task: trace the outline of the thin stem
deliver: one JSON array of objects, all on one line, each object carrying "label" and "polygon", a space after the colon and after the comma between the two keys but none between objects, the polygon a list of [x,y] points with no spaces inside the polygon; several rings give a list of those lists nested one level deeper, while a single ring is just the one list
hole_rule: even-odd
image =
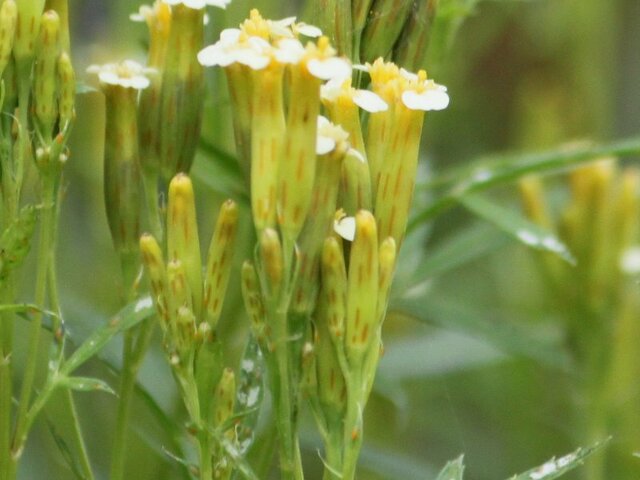
[{"label": "thin stem", "polygon": [[[0,478],[7,478],[9,466],[11,461],[11,450],[10,446],[11,442],[12,384],[11,367],[12,344],[13,328],[13,316],[12,312],[4,312],[0,317]],[[2,303],[11,303],[13,296],[9,278],[7,282],[1,293]]]},{"label": "thin stem", "polygon": [[163,232],[160,208],[158,204],[158,181],[157,174],[148,172],[144,172],[143,179],[143,185],[146,198],[147,214],[150,232],[156,239],[160,243],[162,243],[163,237]]},{"label": "thin stem", "polygon": [[366,394],[366,387],[360,375],[353,375],[348,386],[348,400],[347,413],[344,426],[344,447],[343,469],[342,480],[354,480],[363,437],[362,422],[363,400]]},{"label": "thin stem", "polygon": [[339,421],[328,426],[328,435],[325,443],[326,453],[325,465],[323,477],[323,480],[341,480],[343,447],[343,432]]},{"label": "thin stem", "polygon": [[[15,476],[18,461],[22,453],[28,432],[27,415],[35,379],[42,326],[42,311],[35,313],[33,320],[30,327],[27,358],[20,395],[12,451],[12,465],[10,469],[10,479]],[[54,205],[55,199],[55,178],[50,175],[45,175],[42,180],[43,197],[42,214],[37,263],[35,301],[36,305],[44,306],[46,296],[47,278],[53,242],[52,236],[54,231],[55,213]]]},{"label": "thin stem", "polygon": [[206,429],[206,426],[202,425],[198,435],[200,463],[200,480],[213,480],[213,467],[211,449],[211,437],[209,433]]}]

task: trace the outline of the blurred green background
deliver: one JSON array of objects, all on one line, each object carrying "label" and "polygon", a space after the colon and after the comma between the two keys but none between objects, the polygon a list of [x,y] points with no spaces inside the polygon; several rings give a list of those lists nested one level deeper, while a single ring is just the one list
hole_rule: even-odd
[{"label": "blurred green background", "polygon": [[[543,288],[531,251],[463,209],[453,208],[415,231],[405,246],[392,311],[385,326],[385,350],[373,398],[366,413],[361,479],[429,479],[448,460],[464,452],[468,480],[502,479],[592,441],[583,434],[585,400],[575,386],[583,372],[565,345],[560,319]],[[440,28],[438,42],[430,45],[428,74],[449,88],[452,103],[446,111],[428,115],[425,132],[424,180],[493,152],[545,150],[573,140],[603,141],[637,135],[640,130],[640,6],[638,0],[553,0],[507,1],[443,0],[434,28]],[[71,338],[81,339],[120,308],[117,259],[111,245],[102,198],[103,101],[99,92],[87,92],[78,97],[78,117],[65,176],[67,192],[63,207],[58,250],[61,296]],[[152,401],[140,394],[136,399],[129,463],[130,478],[138,480],[182,478],[182,469],[162,450],[175,451],[176,441],[169,433],[179,431],[184,415],[157,338],[141,372],[141,385]],[[87,65],[132,58],[144,61],[145,26],[127,20],[140,4],[133,0],[70,0],[73,58],[82,83]],[[202,151],[194,167],[203,243],[209,238],[218,203],[228,195],[243,200],[243,184],[221,156]],[[92,458],[102,479],[106,477],[117,399],[105,394],[76,395]],[[54,403],[28,444],[20,478],[73,479],[51,433],[61,423]],[[221,150],[232,152],[232,137],[224,80],[217,71],[208,71],[204,139]],[[256,6],[268,17],[277,18],[314,10],[301,2],[282,0],[235,0],[225,13],[212,8],[208,36],[212,42],[221,28],[238,24]],[[248,326],[238,289],[233,287],[222,322],[230,359],[237,358]],[[608,464],[609,479],[640,479],[640,459],[631,456],[640,446],[611,427],[606,432],[615,435],[608,449],[622,452],[624,467]],[[320,443],[310,418],[305,419],[302,438],[309,479],[321,478]],[[116,382],[110,367],[118,367],[120,346],[113,344],[83,372]],[[496,189],[493,198],[514,212],[520,209],[514,184]],[[252,235],[245,208],[243,247],[235,262],[249,256]],[[416,209],[431,201],[429,190],[419,189]],[[628,405],[640,415],[640,397],[627,398]],[[564,192],[564,178],[556,178],[553,191]],[[565,478],[587,478],[587,468]],[[24,277],[26,293],[32,291],[28,272]]]}]

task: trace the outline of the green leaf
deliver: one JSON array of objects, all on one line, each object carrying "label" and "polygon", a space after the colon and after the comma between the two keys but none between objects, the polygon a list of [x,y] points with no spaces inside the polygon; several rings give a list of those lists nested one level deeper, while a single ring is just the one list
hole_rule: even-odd
[{"label": "green leaf", "polygon": [[599,450],[609,442],[610,438],[589,447],[579,448],[573,452],[557,459],[553,458],[541,465],[524,473],[510,477],[509,480],[551,480],[557,478],[583,464],[584,460]]},{"label": "green leaf", "polygon": [[540,153],[491,155],[469,162],[469,166],[437,178],[433,181],[418,187],[427,189],[444,188],[446,191],[424,209],[418,212],[410,222],[409,229],[413,229],[423,222],[430,220],[455,204],[462,197],[472,192],[479,192],[495,186],[512,182],[526,175],[536,173],[553,173],[562,171],[574,166],[608,156],[621,157],[640,154],[640,138],[630,138],[599,146],[587,145],[564,147],[549,151]]},{"label": "green leaf", "polygon": [[464,468],[463,457],[462,455],[454,460],[448,462],[439,474],[436,480],[462,480],[463,478]]},{"label": "green leaf", "polygon": [[147,318],[153,315],[155,311],[151,297],[147,296],[140,299],[128,305],[124,308],[103,326],[91,334],[73,353],[63,364],[60,372],[64,375],[69,375],[75,370],[95,355],[113,338],[120,333],[133,327]]},{"label": "green leaf", "polygon": [[226,197],[230,197],[244,204],[249,204],[249,198],[247,190],[247,185],[245,181],[244,176],[236,158],[223,150],[212,144],[205,141],[200,142],[201,152],[207,154],[197,156],[191,171],[192,175],[201,181],[212,190]]},{"label": "green leaf", "polygon": [[260,409],[264,396],[265,364],[258,343],[252,334],[248,340],[240,366],[240,370],[236,392],[235,413],[241,416],[236,428],[236,434],[237,448],[240,454],[244,456],[254,442]]},{"label": "green leaf", "polygon": [[62,377],[55,382],[61,387],[70,389],[76,391],[87,392],[100,391],[116,395],[115,391],[104,381],[96,378],[84,377]]},{"label": "green leaf", "polygon": [[555,234],[532,222],[513,210],[501,206],[477,194],[469,194],[459,198],[460,202],[466,209],[500,229],[516,240],[533,249],[544,251],[554,254],[570,264],[575,265],[576,261],[569,249]]},{"label": "green leaf", "polygon": [[87,478],[82,473],[78,461],[73,454],[69,446],[63,436],[58,433],[53,422],[47,418],[47,425],[57,447],[67,467],[76,479],[84,480]]},{"label": "green leaf", "polygon": [[6,281],[7,277],[21,265],[29,252],[36,222],[37,216],[37,210],[32,206],[27,206],[22,208],[18,215],[5,229],[0,237],[0,286]]},{"label": "green leaf", "polygon": [[570,357],[556,338],[542,337],[539,331],[525,326],[511,318],[507,319],[494,315],[489,316],[480,309],[462,303],[456,298],[449,298],[444,294],[430,295],[428,301],[421,298],[410,298],[396,299],[389,308],[390,311],[410,316],[420,321],[451,330],[463,332],[483,338],[503,352],[517,356],[533,359],[544,365],[568,371],[570,364]]}]

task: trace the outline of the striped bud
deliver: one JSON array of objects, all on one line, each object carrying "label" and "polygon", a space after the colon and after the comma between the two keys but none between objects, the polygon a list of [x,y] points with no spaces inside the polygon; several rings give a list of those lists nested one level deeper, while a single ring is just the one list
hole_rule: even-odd
[{"label": "striped bud", "polygon": [[318,20],[318,25],[324,34],[328,36],[340,55],[348,58],[352,57],[353,35],[350,0],[320,0],[315,3],[315,16]]},{"label": "striped bud", "polygon": [[244,262],[241,273],[242,292],[245,305],[251,323],[250,324],[253,334],[256,338],[261,346],[264,347],[266,342],[265,332],[266,326],[265,320],[266,314],[262,297],[260,290],[259,280],[254,266],[249,262]]},{"label": "striped bud", "polygon": [[204,9],[195,9],[179,4],[172,8],[171,26],[167,47],[167,55],[164,66],[162,84],[159,147],[160,161],[164,178],[169,179],[179,172],[188,173],[193,161],[200,134],[202,115],[204,84],[203,68],[197,60],[197,54],[202,49],[204,30],[203,21]]},{"label": "striped bud", "polygon": [[106,102],[105,146],[104,161],[104,189],[107,218],[116,250],[120,253],[123,263],[128,263],[137,250],[140,236],[140,203],[142,198],[141,181],[138,153],[136,113],[136,91],[118,86],[109,86],[104,89]]},{"label": "striped bud", "polygon": [[266,275],[265,279],[268,283],[267,287],[272,295],[276,296],[279,292],[283,280],[284,270],[282,246],[277,232],[272,229],[266,229],[262,234],[260,240],[260,249],[262,268]]},{"label": "striped bud", "polygon": [[377,317],[381,325],[386,313],[390,291],[395,269],[397,252],[396,249],[396,243],[392,237],[387,237],[381,244],[379,248],[379,282],[377,304]]},{"label": "striped bud", "polygon": [[282,143],[285,136],[285,125],[282,94],[283,84],[283,66],[275,65],[261,71],[253,72],[253,93],[252,100],[253,110],[251,134],[251,200],[254,223],[257,231],[261,232],[266,228],[271,228],[275,226],[276,216],[276,191],[282,153]]},{"label": "striped bud", "polygon": [[[290,101],[287,119],[287,131],[278,180],[278,222],[285,238],[295,241],[306,219],[311,201],[316,168],[316,146],[320,100],[320,80],[312,75],[304,64],[291,66],[290,75]],[[320,38],[318,44],[327,42],[326,38]]]},{"label": "striped bud", "polygon": [[230,419],[233,414],[236,392],[236,385],[235,376],[233,370],[229,368],[225,368],[215,390],[214,397],[214,410],[213,421],[218,428],[226,423]]},{"label": "striped bud", "polygon": [[44,8],[45,0],[17,0],[18,14],[18,23],[16,31],[16,36],[14,48],[14,55],[21,73],[28,73],[26,70],[26,65],[30,66],[32,60],[36,49],[36,44],[40,30],[40,23]]},{"label": "striped bud", "polygon": [[439,0],[419,0],[413,3],[408,19],[399,39],[394,48],[394,52],[393,56],[394,62],[410,71],[416,71],[426,68],[426,64],[429,41],[432,32],[431,28],[435,17]]},{"label": "striped bud", "polygon": [[371,299],[377,299],[379,294],[378,239],[376,221],[370,212],[362,210],[356,214],[356,233],[351,248],[347,282],[348,286],[347,301],[345,343],[347,355],[352,365],[359,365],[362,361],[375,334],[375,330],[378,324],[376,302]]},{"label": "striped bud", "polygon": [[61,47],[63,51],[70,52],[70,42],[69,25],[68,0],[46,0],[45,10],[55,10],[60,18],[60,37]]},{"label": "striped bud", "polygon": [[62,130],[75,119],[75,97],[76,85],[75,72],[68,54],[66,52],[62,52],[58,59],[57,71],[58,75],[59,89],[58,107],[59,111],[60,130]]},{"label": "striped bud", "polygon": [[336,346],[344,344],[346,310],[347,292],[347,274],[342,249],[338,241],[335,237],[330,237],[325,240],[322,256],[322,277],[323,293],[322,302],[326,303],[327,318],[328,329]]},{"label": "striped bud", "polygon": [[153,298],[165,335],[170,324],[175,307],[169,303],[170,296],[168,289],[168,282],[165,264],[161,249],[154,237],[148,234],[144,234],[140,239],[140,249],[145,267],[150,280],[150,285]]},{"label": "striped bud", "polygon": [[192,297],[190,304],[196,317],[200,318],[202,302],[202,267],[193,187],[190,178],[184,174],[178,174],[172,180],[169,187],[167,217],[167,243],[168,259],[177,260],[182,264]]},{"label": "striped bud", "polygon": [[53,131],[58,115],[58,106],[57,102],[58,86],[57,64],[60,47],[59,43],[60,29],[60,20],[58,14],[52,10],[43,13],[40,29],[39,46],[36,57],[34,76],[33,105],[38,129],[46,144],[49,144],[53,135]]},{"label": "striped bud", "polygon": [[14,0],[5,0],[0,7],[0,79],[11,58],[11,54],[14,43],[17,20],[17,6]]},{"label": "striped bud", "polygon": [[210,326],[212,330],[216,327],[221,311],[230,275],[237,231],[238,213],[237,205],[231,200],[227,200],[222,206],[219,213],[214,233],[209,248],[204,284],[203,310],[205,315],[205,320]]},{"label": "striped bud", "polygon": [[374,0],[362,37],[360,53],[362,62],[371,62],[380,57],[386,57],[390,53],[400,34],[410,12],[414,0]]},{"label": "striped bud", "polygon": [[[352,0],[352,18],[354,34],[358,39],[361,37],[366,24],[369,13],[371,6],[372,0]],[[358,54],[359,50],[354,53]],[[359,39],[358,42],[359,45]]]},{"label": "striped bud", "polygon": [[341,175],[341,197],[343,209],[348,216],[353,216],[359,210],[371,210],[373,206],[372,201],[371,176],[368,164],[358,152],[354,150],[350,150],[347,154],[343,163]]},{"label": "striped bud", "polygon": [[180,260],[174,259],[167,264],[167,278],[169,291],[176,314],[182,307],[193,311],[193,305],[191,289],[184,264]]}]

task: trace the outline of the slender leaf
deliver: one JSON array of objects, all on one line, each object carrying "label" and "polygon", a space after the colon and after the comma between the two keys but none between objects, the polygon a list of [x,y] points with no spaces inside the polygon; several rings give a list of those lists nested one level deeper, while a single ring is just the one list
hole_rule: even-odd
[{"label": "slender leaf", "polygon": [[464,468],[463,457],[462,455],[454,460],[448,462],[439,474],[436,480],[462,480],[463,478]]},{"label": "slender leaf", "polygon": [[423,322],[440,326],[448,329],[467,333],[474,336],[480,336],[505,353],[533,359],[544,365],[567,370],[570,364],[570,357],[560,346],[557,338],[541,337],[540,332],[507,319],[485,316],[481,310],[461,303],[457,298],[447,298],[445,294],[430,295],[429,300],[417,299],[397,299],[390,307],[390,311],[407,315]]},{"label": "slender leaf", "polygon": [[69,375],[76,369],[99,352],[110,340],[120,333],[135,326],[137,324],[153,315],[155,311],[151,297],[147,296],[140,299],[128,305],[124,308],[102,327],[97,330],[88,337],[74,352],[64,363],[61,372],[65,375]]},{"label": "slender leaf", "polygon": [[82,472],[78,461],[72,453],[70,448],[63,436],[58,433],[53,422],[47,419],[47,426],[62,457],[66,466],[70,471],[74,478],[82,480],[86,479]]},{"label": "slender leaf", "polygon": [[116,395],[115,391],[104,381],[96,378],[82,377],[64,377],[57,380],[57,384],[61,387],[71,389],[71,390],[85,392],[100,391]]},{"label": "slender leaf", "polygon": [[47,316],[59,318],[58,314],[49,310],[43,309],[38,306],[34,304],[20,303],[22,304],[4,304],[0,305],[0,312],[8,312],[30,314],[37,313],[41,313]]},{"label": "slender leaf", "polygon": [[521,474],[510,477],[509,480],[551,480],[557,478],[583,464],[585,459],[601,449],[611,439],[607,439],[590,447],[580,448],[573,452],[557,459],[553,458],[545,463],[535,468]]},{"label": "slender leaf", "polygon": [[207,155],[197,157],[192,169],[192,174],[215,192],[231,197],[240,202],[248,204],[249,199],[245,180],[237,159],[225,151],[210,143],[202,141],[200,143],[201,151]]},{"label": "slender leaf", "polygon": [[548,173],[559,172],[571,167],[607,156],[615,156],[620,157],[640,154],[640,138],[630,138],[599,146],[583,145],[571,148],[566,147],[540,153],[496,155],[484,157],[470,162],[470,166],[439,178],[421,187],[431,189],[438,187],[444,187],[446,192],[424,209],[418,212],[410,222],[409,229],[413,229],[420,224],[433,218],[455,204],[462,197],[472,192],[477,192],[485,190],[494,186],[512,182],[526,175],[534,173]]},{"label": "slender leaf", "polygon": [[477,194],[468,194],[458,200],[469,211],[492,224],[518,241],[531,248],[552,253],[574,266],[576,261],[569,249],[555,234],[529,220],[513,210],[501,206]]}]

